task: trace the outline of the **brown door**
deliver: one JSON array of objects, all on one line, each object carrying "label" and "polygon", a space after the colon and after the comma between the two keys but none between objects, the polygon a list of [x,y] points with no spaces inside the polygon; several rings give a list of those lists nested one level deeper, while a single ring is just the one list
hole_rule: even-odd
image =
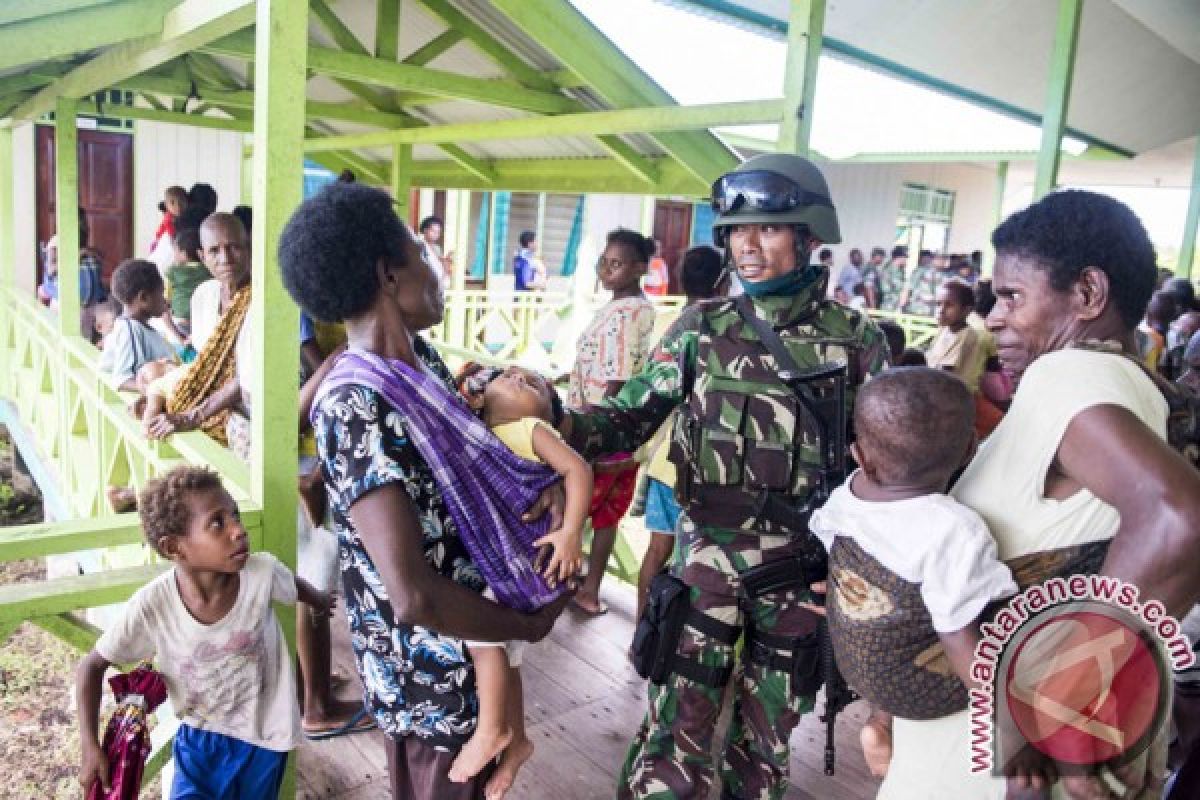
[{"label": "brown door", "polygon": [[[133,178],[132,135],[86,130],[78,130],[79,204],[86,214],[89,230],[89,245],[98,253],[103,264],[106,285],[110,280],[111,273],[120,262],[133,256],[132,228]],[[54,128],[50,126],[36,126],[36,231],[39,247],[45,243],[56,230]],[[39,282],[41,277],[41,265],[39,261]]]},{"label": "brown door", "polygon": [[659,254],[667,263],[670,275],[669,290],[670,294],[683,294],[679,282],[679,266],[690,242],[692,215],[692,204],[658,200],[656,202],[653,229],[653,237],[657,240],[660,250]]}]

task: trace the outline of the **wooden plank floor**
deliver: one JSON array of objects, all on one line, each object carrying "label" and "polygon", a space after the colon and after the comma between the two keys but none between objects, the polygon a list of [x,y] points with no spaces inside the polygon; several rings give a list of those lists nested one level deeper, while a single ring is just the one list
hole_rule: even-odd
[{"label": "wooden plank floor", "polygon": [[[570,610],[563,615],[550,637],[527,651],[523,669],[527,722],[536,750],[508,797],[512,800],[599,800],[613,797],[616,777],[629,742],[645,711],[645,687],[624,656],[632,634],[634,601],[632,588],[608,579],[604,598],[612,610],[604,616],[591,619]],[[823,773],[824,728],[815,713],[807,715],[792,737],[791,785],[787,800],[867,800],[874,797],[879,784],[867,771],[856,740],[865,705],[858,702],[839,718],[837,775],[828,778]],[[389,796],[381,734],[375,731],[303,746],[299,753],[299,797],[308,800],[383,800]],[[334,616],[335,663],[358,687],[343,613]]]}]

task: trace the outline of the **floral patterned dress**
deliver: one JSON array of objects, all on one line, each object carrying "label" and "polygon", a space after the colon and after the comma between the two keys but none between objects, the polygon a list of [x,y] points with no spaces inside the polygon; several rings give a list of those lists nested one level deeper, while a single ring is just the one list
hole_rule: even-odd
[{"label": "floral patterned dress", "polygon": [[[352,645],[365,691],[364,703],[382,730],[393,736],[416,736],[437,749],[456,751],[474,730],[478,708],[474,671],[462,641],[421,627],[404,625],[397,619],[379,573],[348,513],[354,502],[371,490],[390,483],[399,483],[408,494],[422,529],[424,556],[435,571],[477,592],[485,585],[469,557],[435,483],[435,478],[407,435],[402,418],[375,390],[348,384],[321,396],[314,411],[314,427],[318,453],[339,540],[339,559]],[[419,337],[415,340],[417,355],[426,367],[452,387],[452,377],[435,351]]]}]

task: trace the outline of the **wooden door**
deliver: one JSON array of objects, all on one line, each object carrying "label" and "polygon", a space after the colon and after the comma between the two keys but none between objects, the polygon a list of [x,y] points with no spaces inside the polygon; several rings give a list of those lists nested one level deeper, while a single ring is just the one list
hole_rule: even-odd
[{"label": "wooden door", "polygon": [[[78,133],[79,204],[86,214],[89,230],[89,245],[99,254],[104,268],[103,274],[106,284],[110,281],[111,273],[120,262],[134,255],[135,248],[132,240],[133,218],[133,158],[132,135],[80,129]],[[39,247],[56,231],[54,128],[50,126],[36,126],[36,231]],[[41,278],[41,266],[39,262],[39,282]]]},{"label": "wooden door", "polygon": [[692,213],[692,205],[688,203],[656,200],[653,230],[653,238],[657,240],[660,250],[658,254],[666,261],[670,277],[669,286],[669,294],[682,294],[679,278],[679,266],[690,244]]}]

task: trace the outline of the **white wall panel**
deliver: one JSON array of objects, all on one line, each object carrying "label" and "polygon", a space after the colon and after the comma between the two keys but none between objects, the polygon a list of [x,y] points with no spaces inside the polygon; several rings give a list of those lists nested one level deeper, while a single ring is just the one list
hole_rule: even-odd
[{"label": "white wall panel", "polygon": [[15,225],[14,230],[15,244],[16,286],[32,293],[36,284],[38,252],[36,237],[36,172],[34,124],[25,124],[13,129],[13,158],[14,204]]},{"label": "white wall panel", "polygon": [[138,121],[134,137],[134,247],[136,255],[145,255],[161,217],[157,207],[164,189],[171,185],[181,185],[186,189],[196,182],[211,183],[218,195],[218,210],[229,211],[241,203],[241,170],[243,134],[152,122]]}]

